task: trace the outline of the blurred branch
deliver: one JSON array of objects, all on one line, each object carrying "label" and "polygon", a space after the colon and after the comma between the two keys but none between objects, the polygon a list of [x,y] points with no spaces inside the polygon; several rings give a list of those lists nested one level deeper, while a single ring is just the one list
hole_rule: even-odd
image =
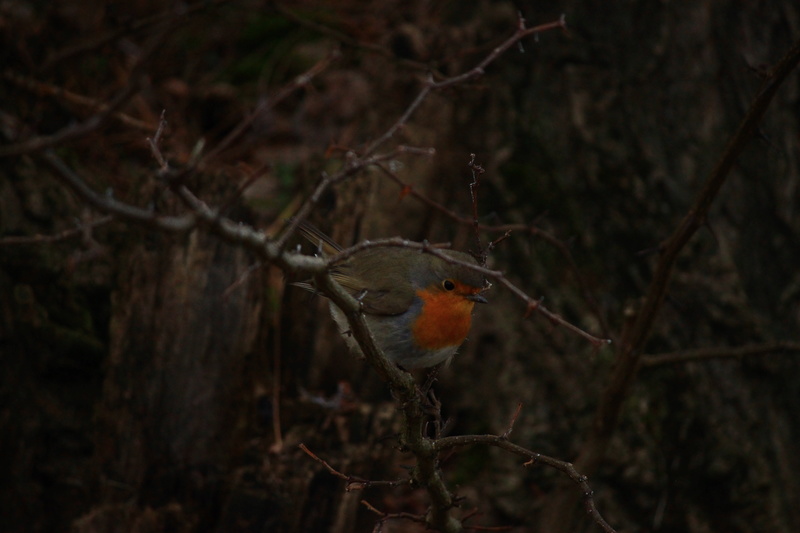
[{"label": "blurred branch", "polygon": [[751,345],[736,347],[724,347],[689,350],[653,355],[646,355],[642,356],[641,366],[648,368],[680,363],[704,361],[714,359],[741,359],[745,357],[785,353],[800,353],[800,343],[794,342],[778,342],[769,344]]},{"label": "blurred branch", "polygon": [[202,169],[206,164],[224,151],[244,133],[256,119],[297,90],[307,86],[313,79],[327,68],[331,63],[339,58],[340,54],[338,50],[334,50],[302,74],[297,76],[289,83],[283,86],[270,98],[263,99],[250,114],[245,118],[223,139],[209,152],[203,156],[196,167]]},{"label": "blurred branch", "polygon": [[[588,474],[594,473],[603,461],[609,441],[617,426],[623,404],[627,398],[642,361],[643,350],[662,305],[668,288],[675,262],[686,244],[701,226],[706,224],[709,210],[720,189],[725,182],[736,160],[757,131],[760,122],[777,90],[800,61],[800,41],[797,41],[783,58],[769,73],[736,131],[731,138],[705,184],[696,197],[692,206],[669,238],[660,245],[660,256],[654,270],[653,277],[639,310],[623,333],[621,341],[617,344],[616,363],[601,397],[588,438],[581,448],[576,464],[578,469]],[[546,507],[541,524],[544,530],[556,532],[568,530],[570,522],[563,519],[569,515],[575,503],[574,496],[562,489],[556,496],[552,504]]]},{"label": "blurred branch", "polygon": [[92,220],[80,221],[78,227],[55,234],[51,235],[46,235],[38,234],[30,236],[11,236],[0,238],[0,246],[16,245],[49,244],[69,240],[78,237],[84,238],[87,224],[92,229],[105,225],[114,220],[114,217],[108,215]]},{"label": "blurred branch", "polygon": [[297,24],[330,38],[350,47],[367,51],[395,61],[404,66],[417,70],[427,72],[431,72],[438,78],[444,78],[444,75],[434,69],[432,65],[399,57],[387,48],[374,44],[361,41],[351,37],[344,33],[299,15],[281,3],[277,3],[275,7],[277,11]]},{"label": "blurred branch", "polygon": [[382,531],[381,527],[384,522],[394,519],[404,519],[427,526],[427,522],[424,516],[416,515],[409,513],[402,512],[400,513],[388,513],[381,511],[365,500],[361,500],[361,504],[365,506],[369,510],[379,516],[380,520],[372,532],[378,533]]},{"label": "blurred branch", "polygon": [[28,154],[57,146],[86,136],[103,126],[113,114],[117,112],[137,90],[138,82],[131,82],[112,99],[109,103],[104,105],[104,110],[91,116],[81,123],[64,127],[54,134],[37,136],[21,142],[0,147],[0,157]]},{"label": "blurred branch", "polygon": [[0,157],[20,155],[36,152],[51,148],[86,136],[105,125],[111,117],[116,115],[123,105],[138,91],[141,78],[144,74],[144,68],[149,64],[149,60],[165,41],[169,35],[172,28],[172,24],[165,24],[164,28],[147,42],[130,71],[126,85],[106,104],[98,103],[100,111],[92,115],[81,123],[64,127],[59,131],[50,135],[41,135],[17,143],[4,146],[0,146]]},{"label": "blurred branch", "polygon": [[211,2],[201,0],[189,5],[181,3],[169,8],[162,13],[138,19],[110,32],[97,36],[93,36],[88,40],[77,45],[57,50],[50,55],[41,67],[40,71],[45,71],[62,62],[74,56],[95,50],[110,42],[115,41],[126,35],[131,35],[167,20],[175,19],[176,16],[189,15],[213,5],[227,2],[229,0],[215,0]]},{"label": "blurred branch", "polygon": [[[82,95],[54,85],[41,82],[6,70],[3,74],[3,78],[34,93],[41,95],[43,94],[52,96],[68,103],[77,105],[104,113],[109,111],[110,105],[93,98]],[[125,125],[145,131],[150,131],[154,128],[153,124],[140,120],[129,115],[118,111],[113,111],[110,116]]]}]

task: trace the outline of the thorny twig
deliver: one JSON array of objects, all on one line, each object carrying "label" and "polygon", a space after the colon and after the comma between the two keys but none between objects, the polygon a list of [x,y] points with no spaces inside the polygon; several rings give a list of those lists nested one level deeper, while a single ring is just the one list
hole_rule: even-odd
[{"label": "thorny twig", "polygon": [[369,144],[364,151],[365,156],[370,155],[391,138],[405,125],[413,114],[426,99],[430,92],[460,84],[483,75],[486,67],[495,61],[502,53],[527,36],[554,29],[567,29],[564,17],[557,21],[543,24],[530,28],[525,28],[525,20],[520,16],[517,31],[509,38],[497,47],[473,68],[459,75],[439,81],[434,81],[433,77],[429,75],[424,86],[412,102],[398,119],[387,129],[385,133]]}]

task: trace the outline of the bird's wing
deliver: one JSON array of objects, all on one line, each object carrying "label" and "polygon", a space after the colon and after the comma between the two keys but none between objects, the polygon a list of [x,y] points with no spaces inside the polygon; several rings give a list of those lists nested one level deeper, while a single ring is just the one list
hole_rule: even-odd
[{"label": "bird's wing", "polygon": [[[412,304],[415,296],[414,290],[407,280],[408,269],[400,266],[408,263],[402,256],[409,251],[396,248],[378,248],[361,251],[354,259],[335,266],[331,273],[334,279],[354,297],[360,301],[365,313],[383,315],[396,315],[406,312]],[[387,269],[387,263],[394,267]],[[382,272],[376,276],[374,272]]]},{"label": "bird's wing", "polygon": [[397,284],[392,284],[390,280],[382,280],[378,282],[366,283],[358,279],[339,272],[333,272],[332,277],[346,290],[361,303],[363,311],[368,314],[385,315],[396,315],[404,313],[411,306],[414,296],[413,291],[398,289]]}]

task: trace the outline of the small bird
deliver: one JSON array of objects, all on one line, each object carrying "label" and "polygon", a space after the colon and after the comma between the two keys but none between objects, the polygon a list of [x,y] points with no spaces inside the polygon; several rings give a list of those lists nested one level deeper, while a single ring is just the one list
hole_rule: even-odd
[{"label": "small bird", "polygon": [[[397,247],[377,247],[362,250],[332,266],[330,273],[334,280],[360,302],[368,326],[378,346],[389,359],[405,369],[414,369],[434,366],[451,358],[466,338],[470,329],[474,303],[488,303],[481,293],[489,287],[485,278],[479,273],[463,265],[451,263],[439,257],[413,249]],[[299,228],[306,238],[319,246],[328,256],[341,251],[341,247],[310,224],[302,223]],[[337,306],[331,303],[331,313],[348,345],[358,355],[361,351],[351,333],[345,316]],[[464,263],[479,265],[471,255],[457,251],[442,249],[442,253],[448,257]],[[314,290],[309,284],[299,284],[310,290]]]}]

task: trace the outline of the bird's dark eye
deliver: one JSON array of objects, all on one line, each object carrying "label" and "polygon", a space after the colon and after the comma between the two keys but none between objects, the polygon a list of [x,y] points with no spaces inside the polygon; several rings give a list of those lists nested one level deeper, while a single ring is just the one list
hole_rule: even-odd
[{"label": "bird's dark eye", "polygon": [[443,281],[442,285],[445,290],[450,291],[454,290],[455,288],[455,284],[450,280],[448,279]]}]

